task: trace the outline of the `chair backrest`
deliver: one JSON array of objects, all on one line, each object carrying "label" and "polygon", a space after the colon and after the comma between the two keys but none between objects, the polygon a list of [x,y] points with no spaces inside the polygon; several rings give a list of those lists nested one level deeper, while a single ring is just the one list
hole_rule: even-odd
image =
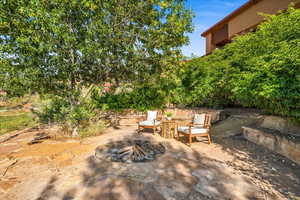
[{"label": "chair backrest", "polygon": [[206,114],[195,114],[194,116],[193,123],[195,127],[199,126],[197,127],[203,127],[205,123],[205,120]]},{"label": "chair backrest", "polygon": [[210,128],[211,126],[211,115],[209,114],[205,114],[204,128]]},{"label": "chair backrest", "polygon": [[154,121],[157,117],[157,111],[147,111],[147,121]]}]

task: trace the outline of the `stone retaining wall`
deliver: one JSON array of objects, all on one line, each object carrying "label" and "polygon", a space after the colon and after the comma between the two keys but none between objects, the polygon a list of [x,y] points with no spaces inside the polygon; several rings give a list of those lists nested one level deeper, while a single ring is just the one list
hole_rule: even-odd
[{"label": "stone retaining wall", "polygon": [[297,140],[289,139],[280,135],[272,134],[265,131],[252,128],[248,127],[242,127],[243,129],[243,134],[246,139],[252,142],[265,147],[282,155],[292,160],[298,164],[300,165],[300,144],[299,140]]},{"label": "stone retaining wall", "polygon": [[194,115],[194,114],[198,114],[205,113],[211,114],[212,118],[212,122],[215,122],[223,120],[226,118],[226,115],[224,111],[222,110],[209,109],[203,108],[185,109],[173,108],[175,109],[165,109],[165,112],[169,112],[173,113],[173,118],[180,120],[181,119],[185,120],[186,119],[192,119]]},{"label": "stone retaining wall", "polygon": [[299,135],[300,137],[300,125],[292,122],[285,118],[280,117],[276,116],[264,116],[263,123],[262,121],[261,127],[262,127],[274,130],[280,131],[281,133]]},{"label": "stone retaining wall", "polygon": [[[166,109],[163,111],[164,113],[169,112],[173,113],[173,119],[184,122],[189,121],[193,118],[194,114],[208,113],[212,115],[212,123],[222,120],[226,118],[226,113],[222,110],[218,110],[201,108],[189,109],[181,109],[175,108],[173,109]],[[120,115],[118,115],[118,121],[119,125],[136,125],[141,117],[146,116],[146,113],[128,111]],[[159,114],[163,116],[163,113]]]}]

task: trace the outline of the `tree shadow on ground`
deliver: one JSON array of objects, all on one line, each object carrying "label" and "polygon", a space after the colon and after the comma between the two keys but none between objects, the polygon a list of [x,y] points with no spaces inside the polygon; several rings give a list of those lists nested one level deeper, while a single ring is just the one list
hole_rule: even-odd
[{"label": "tree shadow on ground", "polygon": [[45,200],[50,199],[54,197],[57,197],[58,195],[58,193],[56,191],[56,183],[58,179],[57,176],[54,175],[54,177],[53,175],[42,191],[39,196],[36,200]]},{"label": "tree shadow on ground", "polygon": [[[140,139],[151,140],[162,142],[167,150],[165,154],[150,162],[132,163],[112,162],[108,159],[97,159],[92,155],[86,159],[87,168],[80,171],[81,181],[73,185],[69,190],[60,192],[61,200],[77,199],[90,200],[103,200],[107,199],[112,200],[162,200],[173,199],[180,200],[225,199],[263,199],[267,198],[272,199],[279,199],[276,195],[271,192],[262,190],[244,176],[238,175],[225,163],[205,156],[200,152],[192,149],[183,144],[172,139],[167,140],[147,134],[139,135],[133,133],[132,135],[121,140]],[[56,178],[48,183],[40,195],[39,200],[50,199],[52,193],[56,198],[59,188],[55,188]],[[118,140],[114,139],[107,142],[111,145],[117,144]]]},{"label": "tree shadow on ground", "polygon": [[[272,194],[263,194],[245,180],[242,176],[238,176],[234,174],[230,170],[226,170],[226,164],[216,160],[208,158],[196,151],[184,145],[173,145],[174,141],[172,143],[165,140],[164,144],[169,152],[152,162],[127,164],[123,163],[115,163],[115,166],[111,166],[112,163],[103,164],[91,157],[88,159],[89,167],[89,171],[83,173],[83,183],[86,187],[90,188],[87,192],[88,199],[174,199],[260,199],[264,196],[268,196],[273,199],[277,198]],[[144,137],[144,139],[152,140],[152,136]],[[147,196],[147,193],[155,194],[155,198],[152,196]],[[109,142],[114,144],[114,141]],[[238,185],[241,187],[236,187]]]},{"label": "tree shadow on ground", "polygon": [[252,181],[258,184],[263,184],[266,191],[271,187],[280,192],[284,196],[290,199],[300,199],[300,166],[295,163],[287,158],[269,150],[268,149],[248,141],[241,136],[243,135],[239,135],[226,138],[213,138],[216,143],[221,145],[222,149],[234,157],[234,161],[225,163],[227,164],[244,175],[251,177]]}]

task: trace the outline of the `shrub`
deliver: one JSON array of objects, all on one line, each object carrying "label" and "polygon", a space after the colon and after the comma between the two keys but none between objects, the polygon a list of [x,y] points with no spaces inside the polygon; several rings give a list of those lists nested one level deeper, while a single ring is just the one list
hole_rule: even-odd
[{"label": "shrub", "polygon": [[96,107],[106,111],[107,110],[121,111],[125,109],[132,109],[141,111],[145,111],[151,109],[163,108],[166,103],[166,98],[165,93],[160,86],[154,86],[144,85],[135,88],[131,90],[124,90],[118,93],[111,93],[99,94],[99,90],[95,90],[92,95],[93,101]]},{"label": "shrub", "polygon": [[300,30],[299,26],[300,20],[300,11],[291,7],[288,10],[277,15],[267,17],[267,21],[261,25],[256,33],[249,34],[238,38],[233,44],[228,46],[228,50],[234,51],[234,56],[235,60],[231,62],[232,67],[239,68],[239,73],[235,75],[231,81],[233,95],[232,98],[240,102],[242,105],[260,108],[265,110],[269,113],[293,117],[300,120],[300,54]]},{"label": "shrub", "polygon": [[77,127],[77,128],[81,128],[81,126],[87,124],[91,118],[95,116],[95,111],[92,107],[89,101],[84,99],[80,99],[79,103],[75,105],[71,105],[65,98],[54,96],[56,97],[48,97],[43,101],[40,109],[34,112],[39,118],[42,123],[53,123],[61,125],[64,125],[65,128],[70,130],[70,131]]},{"label": "shrub", "polygon": [[223,48],[215,50],[211,55],[194,59],[187,64],[178,74],[181,80],[178,86],[179,90],[178,96],[181,96],[181,103],[186,105],[201,106],[205,105],[215,107],[219,107],[235,105],[241,105],[245,107],[254,107],[262,109],[269,113],[283,116],[292,117],[300,121],[300,25],[300,10],[290,6],[287,11],[276,14],[278,15],[266,16],[266,21],[259,26],[256,32],[236,37],[234,41]]},{"label": "shrub", "polygon": [[222,51],[217,50],[215,53],[209,56],[194,59],[188,62],[178,75],[182,79],[178,86],[179,90],[176,96],[180,96],[179,101],[173,99],[172,103],[181,104],[187,106],[200,106],[221,107],[233,104],[231,99],[227,98],[231,95],[230,86],[228,82],[236,71],[229,63],[226,59],[227,55]]},{"label": "shrub", "polygon": [[93,136],[96,136],[102,133],[103,133],[104,129],[105,129],[105,125],[103,121],[99,120],[100,121],[89,121],[89,123],[85,124],[86,125],[80,127],[78,133],[79,131],[79,136],[82,138]]}]

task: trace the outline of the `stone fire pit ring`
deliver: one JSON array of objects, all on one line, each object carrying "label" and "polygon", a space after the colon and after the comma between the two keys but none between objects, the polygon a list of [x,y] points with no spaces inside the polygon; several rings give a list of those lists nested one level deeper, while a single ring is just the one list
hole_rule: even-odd
[{"label": "stone fire pit ring", "polygon": [[99,160],[109,160],[113,162],[122,162],[126,163],[139,162],[147,162],[155,160],[157,156],[163,155],[166,151],[166,150],[165,146],[161,143],[148,140],[139,139],[135,139],[133,140],[129,140],[112,142],[108,144],[100,146],[98,146],[95,150],[95,158]]}]

